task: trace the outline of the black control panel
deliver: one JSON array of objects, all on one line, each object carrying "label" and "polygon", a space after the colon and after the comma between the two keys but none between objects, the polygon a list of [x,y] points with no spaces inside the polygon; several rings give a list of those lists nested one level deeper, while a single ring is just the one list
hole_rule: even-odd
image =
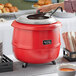
[{"label": "black control panel", "polygon": [[53,44],[52,43],[52,41],[50,40],[43,40],[43,45]]}]

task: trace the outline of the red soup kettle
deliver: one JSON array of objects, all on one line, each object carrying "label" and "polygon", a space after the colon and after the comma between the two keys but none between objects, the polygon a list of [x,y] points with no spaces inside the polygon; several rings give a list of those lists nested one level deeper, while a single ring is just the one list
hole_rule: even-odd
[{"label": "red soup kettle", "polygon": [[38,14],[36,15],[24,15],[15,20],[12,24],[13,28],[14,26],[13,37],[13,42],[12,40],[13,50],[15,55],[17,59],[25,63],[31,63],[36,64],[47,63],[53,61],[58,57],[61,43],[60,42],[60,32],[61,22],[57,21],[54,17],[51,16],[50,18],[48,15],[44,16],[38,16]]}]

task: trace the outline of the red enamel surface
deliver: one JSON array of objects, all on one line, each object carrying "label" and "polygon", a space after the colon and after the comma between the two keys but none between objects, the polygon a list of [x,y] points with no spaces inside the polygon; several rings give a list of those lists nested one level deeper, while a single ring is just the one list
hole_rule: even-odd
[{"label": "red enamel surface", "polygon": [[[55,24],[59,24],[61,25],[61,23],[59,22],[54,23],[54,24],[43,25],[39,25],[23,24],[19,23],[15,21],[14,21],[12,25],[14,27],[13,36],[12,44],[14,53],[17,59],[23,62],[31,63],[35,64],[46,63],[50,62],[54,60],[58,57],[60,49],[60,44],[61,46],[60,39],[60,28],[59,28],[60,26],[55,26]],[[43,43],[44,40],[50,40],[52,41],[51,44],[45,45]]]}]

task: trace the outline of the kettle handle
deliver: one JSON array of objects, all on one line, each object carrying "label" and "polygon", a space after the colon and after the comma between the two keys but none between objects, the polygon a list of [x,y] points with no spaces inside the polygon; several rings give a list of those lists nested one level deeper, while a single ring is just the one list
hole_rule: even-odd
[{"label": "kettle handle", "polygon": [[50,17],[59,9],[61,9],[61,12],[63,12],[63,8],[59,6],[60,7],[58,7],[51,13]]}]

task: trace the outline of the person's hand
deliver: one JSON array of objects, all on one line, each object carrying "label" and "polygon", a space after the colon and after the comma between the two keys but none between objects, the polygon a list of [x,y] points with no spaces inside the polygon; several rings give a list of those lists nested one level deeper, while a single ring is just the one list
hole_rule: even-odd
[{"label": "person's hand", "polygon": [[40,10],[40,12],[48,12],[52,10],[53,8],[54,10],[53,4],[49,4],[51,5],[45,5],[37,9],[39,10],[36,11]]}]

